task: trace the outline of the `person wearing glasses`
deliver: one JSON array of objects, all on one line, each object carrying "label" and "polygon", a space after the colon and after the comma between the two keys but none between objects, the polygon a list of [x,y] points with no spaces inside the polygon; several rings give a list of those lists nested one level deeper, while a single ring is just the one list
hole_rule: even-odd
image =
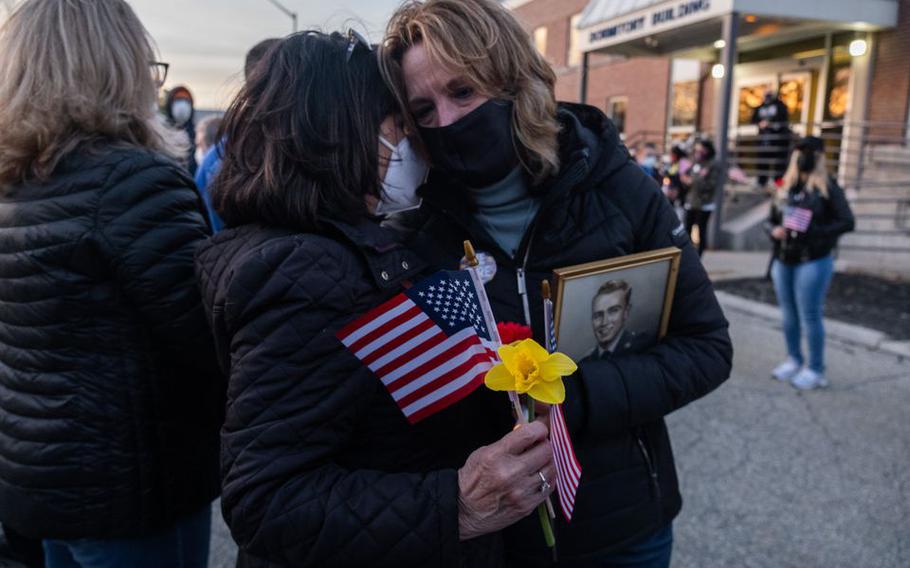
[{"label": "person wearing glasses", "polygon": [[[433,266],[458,267],[467,238],[498,267],[486,287],[497,321],[522,322],[532,327],[539,342],[545,337],[540,283],[559,268],[669,247],[682,249],[668,333],[660,343],[641,352],[579,361],[579,372],[566,379],[565,415],[583,471],[571,523],[557,517],[558,566],[668,567],[672,548],[672,523],[682,505],[665,416],[715,389],[731,374],[732,348],[726,321],[696,251],[659,186],[630,157],[611,121],[598,108],[555,101],[555,74],[512,13],[495,0],[414,0],[404,3],[391,18],[383,43],[382,62],[385,76],[405,114],[405,122],[432,165],[427,183],[417,191],[423,205],[410,222],[398,224],[413,229],[406,242]],[[537,516],[532,515],[504,531],[509,566],[550,566],[554,558],[544,545]]]},{"label": "person wearing glasses", "polygon": [[0,232],[0,505],[0,521],[25,536],[42,538],[47,567],[207,567],[212,501],[219,495],[218,432],[222,422],[225,381],[218,367],[193,268],[194,249],[210,234],[202,204],[189,177],[176,161],[185,154],[178,133],[165,128],[156,115],[156,94],[166,66],[155,62],[151,39],[130,6],[122,0],[28,0],[20,4],[0,31]]},{"label": "person wearing glasses", "polygon": [[413,207],[414,189],[425,180],[426,167],[414,154],[396,116],[396,105],[380,74],[375,50],[358,34],[304,32],[287,37],[271,49],[224,116],[224,160],[211,192],[212,203],[226,225],[197,254],[197,272],[222,366],[229,376],[228,399],[222,437],[223,513],[241,551],[240,564],[305,567],[449,567],[502,565],[500,529],[526,516],[551,493],[555,470],[543,420],[510,432],[511,415],[502,395],[484,388],[412,426],[381,381],[335,337],[341,329],[427,273],[425,264],[379,224],[383,215]]}]

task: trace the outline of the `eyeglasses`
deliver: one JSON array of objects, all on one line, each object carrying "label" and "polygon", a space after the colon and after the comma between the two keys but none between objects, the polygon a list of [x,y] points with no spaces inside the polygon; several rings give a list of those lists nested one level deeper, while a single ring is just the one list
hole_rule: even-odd
[{"label": "eyeglasses", "polygon": [[349,41],[346,53],[346,62],[349,62],[358,44],[364,47],[372,53],[373,47],[363,35],[353,29],[348,29],[348,37]]},{"label": "eyeglasses", "polygon": [[158,88],[162,87],[166,80],[170,64],[156,61],[152,61],[148,63],[152,69],[152,74],[153,80]]}]

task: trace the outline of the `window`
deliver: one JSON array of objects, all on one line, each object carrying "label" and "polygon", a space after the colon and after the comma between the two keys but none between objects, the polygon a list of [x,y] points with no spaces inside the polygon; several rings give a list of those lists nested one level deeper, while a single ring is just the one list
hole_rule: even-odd
[{"label": "window", "polygon": [[846,115],[849,97],[849,87],[851,75],[851,66],[848,64],[835,67],[832,71],[831,80],[828,87],[827,102],[825,109],[825,116],[826,120],[842,120]]},{"label": "window", "polygon": [[678,82],[673,85],[673,93],[671,113],[671,127],[691,127],[695,126],[698,107],[698,88],[699,86],[697,81],[686,81],[684,82]]},{"label": "window", "polygon": [[534,41],[535,45],[537,49],[541,55],[546,56],[547,39],[548,31],[544,25],[535,29],[533,33]]},{"label": "window", "polygon": [[780,97],[788,109],[788,119],[790,123],[797,124],[803,122],[803,114],[806,103],[806,96],[807,86],[811,80],[810,76],[807,72],[788,75],[782,77],[779,86]]},{"label": "window", "polygon": [[739,91],[738,126],[751,125],[755,109],[759,107],[763,104],[764,92],[771,90],[773,92],[775,85],[772,81],[749,84],[740,86]]},{"label": "window", "polygon": [[576,66],[580,65],[582,59],[582,55],[580,42],[581,38],[581,33],[577,26],[581,20],[582,14],[580,13],[571,17],[570,21],[568,58],[567,65],[570,66]]},{"label": "window", "polygon": [[621,135],[625,134],[625,124],[626,120],[628,97],[612,97],[608,102],[608,115],[615,125],[618,131]]},{"label": "window", "polygon": [[691,131],[695,129],[699,102],[699,84],[702,72],[702,63],[696,60],[680,59],[673,59],[671,72],[672,80],[671,100],[670,127],[676,129],[687,129]]}]

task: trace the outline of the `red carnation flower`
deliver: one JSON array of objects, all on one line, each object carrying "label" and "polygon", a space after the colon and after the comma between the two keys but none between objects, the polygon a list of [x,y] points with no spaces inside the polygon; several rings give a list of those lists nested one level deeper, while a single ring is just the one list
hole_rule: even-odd
[{"label": "red carnation flower", "polygon": [[512,322],[497,322],[497,328],[503,345],[507,345],[520,340],[532,338],[532,332],[530,328],[524,325]]}]

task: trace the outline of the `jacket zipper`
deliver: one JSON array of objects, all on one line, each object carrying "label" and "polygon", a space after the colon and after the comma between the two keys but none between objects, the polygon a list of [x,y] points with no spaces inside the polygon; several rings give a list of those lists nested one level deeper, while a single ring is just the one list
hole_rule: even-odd
[{"label": "jacket zipper", "polygon": [[517,287],[518,293],[522,301],[523,312],[526,325],[531,329],[531,316],[529,304],[528,292],[526,278],[526,267],[530,256],[531,246],[536,228],[536,219],[530,230],[530,233],[524,254],[521,266],[516,269]]},{"label": "jacket zipper", "polygon": [[646,463],[653,491],[656,498],[659,502],[661,499],[661,492],[658,479],[658,475],[646,446],[640,435],[636,434],[636,440]]}]

